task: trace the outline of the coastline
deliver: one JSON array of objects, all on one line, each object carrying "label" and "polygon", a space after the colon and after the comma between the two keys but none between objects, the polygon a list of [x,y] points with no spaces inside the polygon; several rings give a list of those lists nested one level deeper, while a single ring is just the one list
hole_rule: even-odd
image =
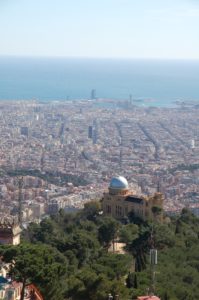
[{"label": "coastline", "polygon": [[165,108],[170,109],[175,108],[188,108],[199,107],[199,101],[192,100],[194,101],[188,100],[180,100],[164,102],[160,102],[153,99],[145,99],[133,100],[122,99],[124,100],[118,99],[103,98],[91,99],[72,99],[68,100],[64,99],[44,100],[36,99],[31,99],[0,99],[0,105],[9,103],[14,105],[17,104],[26,104],[35,105],[33,104],[39,105],[37,104],[45,105],[49,104],[54,105],[71,105],[71,104],[84,106],[88,104],[94,108],[117,109],[121,109],[146,108],[160,108],[164,109]]},{"label": "coastline", "polygon": [[199,61],[177,60],[131,60],[113,59],[53,58],[7,57],[7,58],[0,56],[0,102],[25,99],[27,102],[35,99],[43,102],[62,101],[72,101],[89,100],[92,90],[96,90],[96,98],[101,99],[124,102],[129,100],[131,94],[134,105],[138,106],[173,107],[179,100],[186,103],[190,101],[199,101],[198,85],[199,79]]}]

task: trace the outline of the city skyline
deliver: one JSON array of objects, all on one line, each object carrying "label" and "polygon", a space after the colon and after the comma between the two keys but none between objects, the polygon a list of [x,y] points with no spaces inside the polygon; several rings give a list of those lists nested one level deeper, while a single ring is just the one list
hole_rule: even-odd
[{"label": "city skyline", "polygon": [[60,0],[54,1],[39,0],[31,1],[20,0],[16,2],[11,0],[0,2],[0,33],[1,39],[0,46],[0,55],[62,57],[121,58],[193,59],[199,59],[199,41],[197,38],[199,29],[199,6],[197,1],[178,0],[165,2],[161,1],[153,0],[149,2],[145,0],[137,2],[133,0],[122,0],[97,1],[85,0],[83,3],[78,0],[72,2]]}]

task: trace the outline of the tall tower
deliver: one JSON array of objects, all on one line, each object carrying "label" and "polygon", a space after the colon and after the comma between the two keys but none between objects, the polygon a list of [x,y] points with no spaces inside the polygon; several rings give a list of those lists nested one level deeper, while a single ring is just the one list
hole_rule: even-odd
[{"label": "tall tower", "polygon": [[21,227],[22,223],[22,195],[23,181],[23,177],[17,177],[18,185],[18,218],[19,224]]},{"label": "tall tower", "polygon": [[119,162],[120,166],[120,171],[122,171],[122,149],[121,147],[120,152]]},{"label": "tall tower", "polygon": [[195,140],[193,138],[191,141],[191,149],[195,149]]},{"label": "tall tower", "polygon": [[149,292],[150,296],[153,296],[155,293],[155,276],[156,272],[157,258],[157,250],[155,249],[151,249],[150,252],[150,258],[151,274],[151,284]]},{"label": "tall tower", "polygon": [[146,296],[141,296],[136,299],[138,300],[160,300],[160,298],[156,296],[155,295],[155,277],[156,273],[157,259],[157,251],[154,247],[154,241],[153,230],[152,228],[151,237],[151,241],[150,258],[150,263],[151,279],[151,283],[149,289],[149,294]]},{"label": "tall tower", "polygon": [[97,90],[93,89],[91,91],[91,99],[94,100],[96,99],[96,91]]},{"label": "tall tower", "polygon": [[94,127],[90,126],[88,128],[88,138],[92,139],[93,135],[93,128]]}]

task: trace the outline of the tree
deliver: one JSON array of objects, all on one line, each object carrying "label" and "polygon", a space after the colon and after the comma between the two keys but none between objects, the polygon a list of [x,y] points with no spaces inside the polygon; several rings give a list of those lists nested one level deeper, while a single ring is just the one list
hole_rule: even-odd
[{"label": "tree", "polygon": [[128,218],[131,224],[132,223],[133,223],[140,226],[141,225],[147,224],[146,223],[141,217],[136,215],[134,211],[133,210],[128,213]]},{"label": "tree", "polygon": [[158,215],[162,212],[162,208],[158,206],[153,206],[152,209],[152,211],[154,215]]},{"label": "tree", "polygon": [[26,229],[25,235],[28,239],[28,241],[32,242],[39,241],[45,243],[50,239],[55,236],[54,232],[54,227],[53,220],[52,220],[49,218],[46,219],[42,220],[40,224],[30,223],[30,224],[27,231]]},{"label": "tree", "polygon": [[108,248],[111,242],[115,239],[119,228],[119,224],[115,219],[111,218],[104,218],[103,221],[102,225],[99,228],[98,233],[99,241],[107,248]]},{"label": "tree", "polygon": [[121,242],[123,242],[127,244],[131,242],[136,238],[138,237],[138,226],[134,224],[129,224],[122,226],[119,232],[119,234]]},{"label": "tree", "polygon": [[71,235],[68,239],[66,246],[75,253],[77,258],[79,262],[79,267],[80,267],[92,261],[92,259],[96,257],[98,255],[99,247],[100,247],[99,242],[91,233],[87,233],[86,231],[82,230],[76,230],[73,235]]},{"label": "tree", "polygon": [[166,291],[163,297],[163,300],[169,300],[169,297],[167,292]]},{"label": "tree", "polygon": [[54,249],[48,246],[42,245],[22,244],[18,246],[2,246],[0,250],[0,255],[2,255],[5,262],[10,264],[10,274],[13,279],[17,281],[22,282],[22,289],[21,293],[20,300],[24,300],[25,287],[27,283],[32,283],[36,285],[43,293],[47,299],[49,298],[53,300],[56,299],[61,299],[60,292],[62,292],[61,283],[61,279],[66,275],[67,271],[67,262],[66,258]]},{"label": "tree", "polygon": [[129,289],[134,287],[134,278],[133,273],[130,273],[129,271],[129,273],[126,280],[126,285],[128,289],[129,287]]},{"label": "tree", "polygon": [[154,237],[155,247],[158,249],[162,249],[166,247],[171,247],[175,245],[175,235],[172,229],[168,226],[164,224],[156,224],[154,227]]},{"label": "tree", "polygon": [[136,272],[140,272],[146,268],[146,263],[147,263],[146,259],[146,255],[148,252],[150,248],[151,236],[150,228],[149,227],[144,229],[144,231],[139,233],[139,237],[132,241],[132,242],[128,247],[128,248],[132,253],[135,259],[135,270]]},{"label": "tree", "polygon": [[122,276],[125,276],[128,272],[132,265],[132,256],[124,254],[121,254],[109,253],[105,255],[104,255],[97,260],[95,264],[93,264],[93,270],[94,268],[98,274],[103,273],[112,280],[115,279],[119,280]]},{"label": "tree", "polygon": [[93,201],[86,203],[84,206],[83,214],[88,220],[95,221],[96,217],[99,213],[101,209],[101,203],[98,201]]},{"label": "tree", "polygon": [[162,212],[162,208],[159,206],[156,205],[151,208],[153,215],[155,221],[158,221],[160,219],[158,217],[160,216]]},{"label": "tree", "polygon": [[137,275],[135,273],[134,276],[134,283],[133,284],[135,289],[139,288],[138,287],[137,279]]},{"label": "tree", "polygon": [[[27,282],[34,282],[48,299],[57,300],[69,299],[76,300],[107,300],[107,294],[118,295],[121,300],[134,299],[145,293],[150,284],[149,259],[149,249],[154,246],[158,251],[158,258],[156,292],[164,300],[187,300],[198,299],[199,283],[199,219],[185,208],[180,216],[171,217],[171,222],[167,222],[150,224],[149,221],[143,221],[138,225],[132,224],[123,225],[111,218],[99,216],[90,220],[90,216],[95,216],[95,210],[88,210],[72,214],[61,213],[38,224],[30,226],[30,234],[25,235],[33,245],[43,249],[43,245],[48,255],[44,254],[46,270],[43,266],[42,252],[36,251],[34,255],[39,258],[41,269],[35,257],[33,261],[36,266],[34,275],[28,277]],[[106,247],[118,236],[128,243],[126,247],[131,255],[121,255],[106,252]],[[136,271],[141,273],[132,273],[129,285],[132,288],[127,288],[124,283],[125,278],[132,272],[132,255],[134,255]],[[57,263],[63,261],[60,265],[65,267],[63,275],[57,276]],[[8,255],[11,262],[16,247],[11,247]],[[59,255],[65,256],[64,261],[60,260]],[[50,244],[50,247],[43,244],[42,243]],[[42,273],[37,273],[38,268]]]}]

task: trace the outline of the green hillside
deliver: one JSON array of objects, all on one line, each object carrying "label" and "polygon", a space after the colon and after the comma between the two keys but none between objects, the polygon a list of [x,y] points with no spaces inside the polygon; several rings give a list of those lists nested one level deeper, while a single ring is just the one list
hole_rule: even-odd
[{"label": "green hillside", "polygon": [[[15,261],[11,271],[13,278],[27,283],[31,282],[36,284],[43,294],[45,299],[60,300],[64,299],[83,300],[106,300],[109,293],[119,296],[121,300],[136,299],[136,295],[145,295],[150,284],[149,249],[154,246],[158,251],[158,265],[156,269],[156,293],[163,300],[169,299],[174,300],[190,300],[198,298],[199,290],[199,219],[184,208],[180,216],[173,218],[164,217],[164,224],[146,222],[130,217],[131,222],[125,225],[110,218],[104,217],[99,214],[100,208],[98,203],[91,203],[86,205],[84,210],[76,214],[67,214],[62,211],[56,216],[44,220],[39,224],[30,224],[29,228],[23,233],[23,243],[19,246],[1,246],[0,253],[7,262]],[[110,253],[108,249],[112,241],[116,239],[126,243],[126,254]]]}]

